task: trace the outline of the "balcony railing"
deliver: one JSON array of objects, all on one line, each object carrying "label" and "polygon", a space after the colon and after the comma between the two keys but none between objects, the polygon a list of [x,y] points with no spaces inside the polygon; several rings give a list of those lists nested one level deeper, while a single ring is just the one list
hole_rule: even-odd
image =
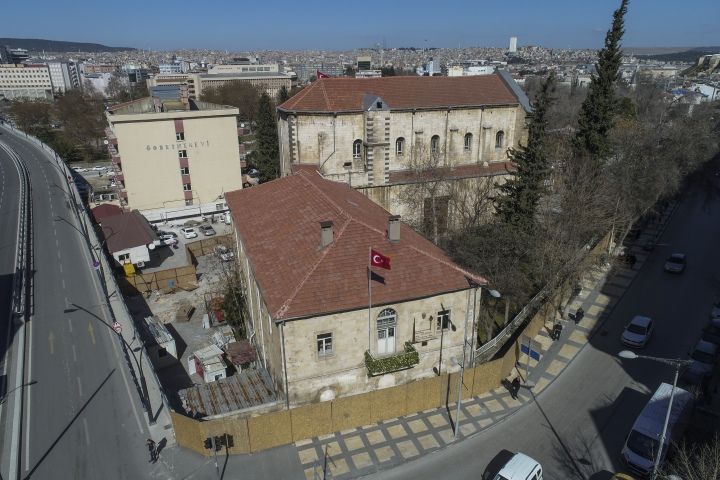
[{"label": "balcony railing", "polygon": [[368,370],[368,376],[375,376],[411,368],[415,366],[419,363],[419,354],[410,342],[406,342],[404,346],[404,352],[391,356],[379,358],[374,358],[369,351],[365,351],[365,364]]}]

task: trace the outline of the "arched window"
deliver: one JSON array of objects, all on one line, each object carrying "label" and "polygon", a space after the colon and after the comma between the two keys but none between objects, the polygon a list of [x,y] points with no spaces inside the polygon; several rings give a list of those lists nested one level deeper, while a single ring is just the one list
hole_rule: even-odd
[{"label": "arched window", "polygon": [[400,137],[396,139],[396,155],[401,156],[404,154],[405,140],[403,137]]},{"label": "arched window", "polygon": [[395,309],[388,308],[381,311],[377,318],[377,339],[378,337],[377,351],[378,355],[392,355],[395,351],[395,343],[397,319],[397,315]]},{"label": "arched window", "polygon": [[362,144],[362,140],[358,139],[353,142],[353,159],[357,159],[361,158]]},{"label": "arched window", "polygon": [[504,133],[503,131],[499,131],[496,135],[496,143],[495,147],[498,148],[502,148],[504,144]]},{"label": "arched window", "polygon": [[431,152],[434,154],[439,152],[439,147],[440,137],[437,135],[433,135],[431,138],[431,144],[430,142]]},{"label": "arched window", "polygon": [[467,133],[464,138],[464,150],[471,150],[472,144],[472,137],[473,137],[471,133]]}]

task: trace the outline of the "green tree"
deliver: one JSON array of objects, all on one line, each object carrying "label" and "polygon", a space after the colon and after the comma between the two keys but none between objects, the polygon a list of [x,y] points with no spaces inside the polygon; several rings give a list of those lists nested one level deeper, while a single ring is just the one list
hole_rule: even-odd
[{"label": "green tree", "polygon": [[40,100],[14,100],[10,107],[10,112],[14,117],[18,127],[22,130],[35,135],[40,130],[49,128],[52,105],[49,102]]},{"label": "green tree", "polygon": [[390,65],[392,66],[386,66],[381,68],[381,73],[382,77],[396,76],[396,72],[394,66]]},{"label": "green tree", "polygon": [[354,78],[356,73],[355,68],[352,66],[347,66],[344,73],[344,76]]},{"label": "green tree", "polygon": [[252,122],[256,121],[257,115],[257,109],[261,93],[260,89],[248,83],[239,81],[232,81],[224,84],[219,87],[203,89],[201,100],[211,103],[223,105],[230,105],[238,108],[240,120],[245,121]]},{"label": "green tree", "polygon": [[279,91],[277,101],[278,105],[282,104],[290,98],[290,94],[285,86],[282,86]]},{"label": "green tree", "polygon": [[620,44],[624,31],[624,16],[627,11],[628,0],[622,0],[620,7],[614,12],[612,26],[606,35],[604,48],[599,52],[599,58],[596,67],[596,74],[591,78],[588,94],[581,108],[575,142],[576,153],[581,155],[587,154],[597,165],[610,154],[610,145],[609,136],[618,107],[618,103],[615,90],[618,79],[622,56]]},{"label": "green tree", "polygon": [[528,131],[528,140],[526,146],[520,145],[517,149],[511,148],[509,154],[510,159],[515,165],[517,169],[515,176],[499,187],[500,193],[496,201],[496,215],[504,222],[518,227],[528,232],[532,230],[535,223],[535,216],[538,203],[542,195],[546,193],[545,182],[548,177],[549,168],[546,147],[547,125],[547,113],[551,103],[551,93],[554,83],[554,76],[550,75],[541,87],[536,100],[533,104],[533,111],[529,114]]},{"label": "green tree", "polygon": [[250,161],[260,172],[262,181],[268,181],[279,177],[279,148],[276,118],[271,100],[267,93],[263,93],[260,97],[258,104],[258,110],[256,126],[256,149],[250,156]]}]

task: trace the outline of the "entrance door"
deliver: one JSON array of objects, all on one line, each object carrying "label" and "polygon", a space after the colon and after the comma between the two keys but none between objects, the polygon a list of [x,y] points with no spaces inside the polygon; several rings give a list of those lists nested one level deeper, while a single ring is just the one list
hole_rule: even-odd
[{"label": "entrance door", "polygon": [[392,355],[395,351],[395,341],[396,319],[395,311],[391,309],[385,309],[380,314],[377,321],[378,343],[378,348],[377,352],[379,356],[386,355]]}]

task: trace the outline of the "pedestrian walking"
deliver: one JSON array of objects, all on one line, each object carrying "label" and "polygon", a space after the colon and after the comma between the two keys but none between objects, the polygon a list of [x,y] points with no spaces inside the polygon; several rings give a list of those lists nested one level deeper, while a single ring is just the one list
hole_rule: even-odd
[{"label": "pedestrian walking", "polygon": [[157,447],[155,442],[150,438],[146,441],[150,455],[150,462],[154,464],[157,460]]},{"label": "pedestrian walking", "polygon": [[520,381],[519,377],[515,377],[512,382],[511,385],[511,396],[513,399],[517,399],[520,387]]},{"label": "pedestrian walking", "polygon": [[584,311],[582,307],[579,307],[576,312],[574,318],[576,326],[580,321],[581,321],[584,316]]}]

